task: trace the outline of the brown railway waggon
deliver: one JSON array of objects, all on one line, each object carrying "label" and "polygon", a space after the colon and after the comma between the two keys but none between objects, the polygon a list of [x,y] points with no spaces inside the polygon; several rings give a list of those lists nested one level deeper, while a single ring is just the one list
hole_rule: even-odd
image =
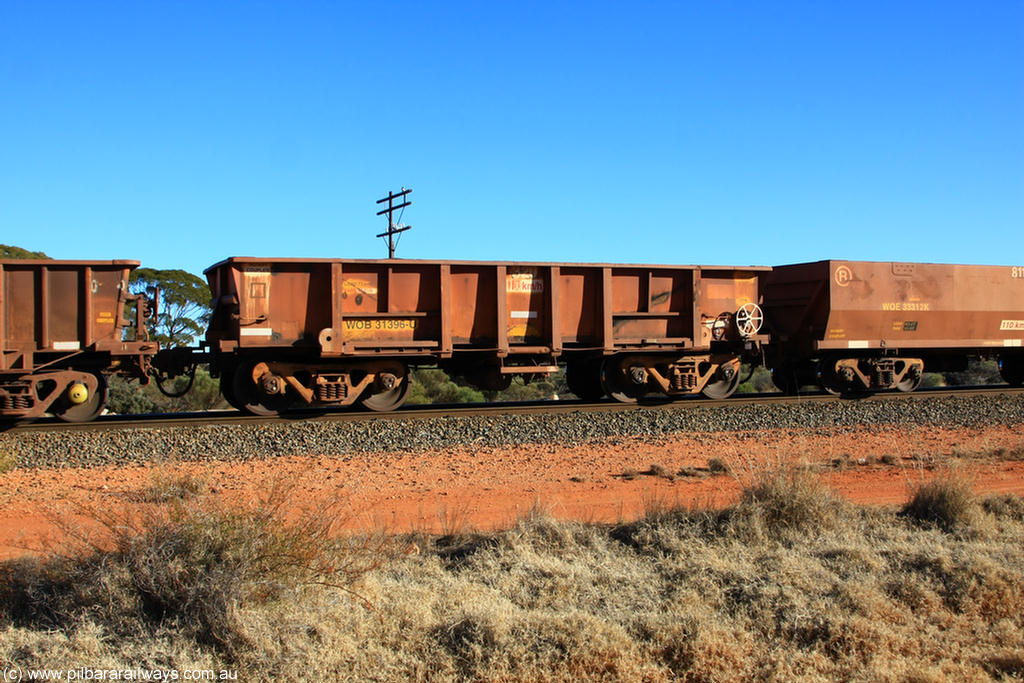
[{"label": "brown railway waggon", "polygon": [[912,391],[918,387],[925,371],[963,370],[970,356],[998,357],[1004,380],[1019,387],[1024,379],[1024,267],[988,266],[827,260],[774,267],[761,281],[766,319],[771,329],[771,341],[766,347],[766,361],[773,373],[773,381],[784,391],[791,393],[806,385],[819,385],[832,393],[853,394],[889,389]]},{"label": "brown railway waggon", "polygon": [[410,385],[410,366],[436,364],[482,388],[501,389],[517,374],[527,379],[554,372],[564,364],[571,391],[588,400],[606,395],[630,403],[646,395],[727,397],[738,387],[742,359],[759,357],[761,315],[758,284],[769,268],[441,261],[228,258],[206,270],[215,305],[206,338],[207,357],[228,401],[243,410],[261,415],[310,406],[359,404],[373,410],[393,410],[403,403]]},{"label": "brown railway waggon", "polygon": [[147,381],[150,358],[158,351],[158,344],[146,340],[145,318],[148,307],[143,303],[136,307],[137,341],[126,341],[122,338],[129,321],[125,318],[126,303],[141,299],[128,292],[129,273],[140,263],[126,260],[102,261],[0,260],[0,420],[35,418],[51,412],[65,421],[78,422],[91,420],[103,410],[107,394],[106,374],[117,373]]}]

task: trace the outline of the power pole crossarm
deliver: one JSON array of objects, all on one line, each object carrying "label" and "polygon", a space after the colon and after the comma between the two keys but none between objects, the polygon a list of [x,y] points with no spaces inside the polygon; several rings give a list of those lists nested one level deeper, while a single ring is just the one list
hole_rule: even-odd
[{"label": "power pole crossarm", "polygon": [[[387,208],[377,212],[378,216],[383,215],[387,215],[388,225],[388,230],[377,235],[378,238],[388,237],[388,259],[394,259],[397,244],[395,240],[395,235],[411,229],[412,225],[399,225],[394,222],[394,212],[403,209],[412,203],[404,198],[413,190],[404,188],[398,193],[394,193],[390,191],[387,197],[377,200],[376,204],[388,203]],[[398,204],[394,202],[399,200],[402,202]]]}]

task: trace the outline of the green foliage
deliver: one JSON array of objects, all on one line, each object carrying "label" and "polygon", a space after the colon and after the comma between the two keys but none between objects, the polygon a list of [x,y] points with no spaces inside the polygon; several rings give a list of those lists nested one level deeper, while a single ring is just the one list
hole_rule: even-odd
[{"label": "green foliage", "polygon": [[[107,405],[109,411],[120,414],[135,414],[192,412],[228,408],[220,392],[219,380],[212,377],[205,368],[201,367],[196,370],[196,376],[191,390],[180,398],[170,398],[160,393],[154,381],[142,387],[138,383],[115,376],[109,379],[109,395]],[[181,376],[165,384],[165,388],[172,393],[180,392],[187,385],[188,377]]]},{"label": "green foliage", "polygon": [[110,412],[118,414],[143,414],[161,412],[156,406],[155,398],[150,391],[151,386],[142,386],[135,382],[116,375],[108,378],[108,395],[106,407]]},{"label": "green foliage", "polygon": [[49,259],[49,256],[42,252],[30,251],[20,247],[0,244],[0,258],[5,259]]},{"label": "green foliage", "polygon": [[[778,391],[773,382],[771,373],[765,366],[757,366],[747,380],[740,384],[737,389],[737,393],[745,394],[754,393],[766,393]],[[751,370],[749,365],[744,364],[742,368],[742,376],[747,377]]]},{"label": "green foliage", "polygon": [[[211,297],[210,289],[204,280],[183,270],[159,270],[147,268],[133,270],[129,287],[133,294],[143,293],[152,298],[154,292],[159,291],[158,312],[155,321],[149,323],[151,336],[165,346],[188,346],[203,334],[212,312],[209,304]],[[135,316],[129,316],[130,321]]]},{"label": "green foliage", "polygon": [[459,403],[484,402],[484,396],[480,391],[468,386],[453,382],[444,371],[437,369],[421,369],[412,371],[414,380],[407,400],[408,404]]},{"label": "green foliage", "polygon": [[516,376],[509,387],[505,390],[483,392],[488,401],[501,402],[531,401],[546,400],[573,396],[565,381],[565,372],[563,367],[556,373],[536,379],[527,384],[520,376]]},{"label": "green foliage", "polygon": [[950,372],[944,373],[946,384],[950,386],[968,386],[994,384],[1002,383],[1003,379],[1000,373],[997,361],[991,360],[971,359],[966,370],[961,372]]},{"label": "green foliage", "polygon": [[571,396],[564,378],[564,371],[560,371],[548,378],[544,378],[525,383],[521,377],[516,377],[507,389],[499,391],[483,391],[472,386],[460,376],[452,378],[442,370],[434,368],[413,370],[413,383],[406,403],[412,405],[438,403],[468,403],[528,401],[545,400],[557,396]]}]

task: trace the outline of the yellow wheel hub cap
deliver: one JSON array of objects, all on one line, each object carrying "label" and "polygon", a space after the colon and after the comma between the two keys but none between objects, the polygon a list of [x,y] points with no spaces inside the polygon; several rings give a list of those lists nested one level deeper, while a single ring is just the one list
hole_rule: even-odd
[{"label": "yellow wheel hub cap", "polygon": [[87,401],[89,396],[89,392],[87,386],[81,383],[73,383],[68,391],[68,397],[72,404],[81,404]]}]

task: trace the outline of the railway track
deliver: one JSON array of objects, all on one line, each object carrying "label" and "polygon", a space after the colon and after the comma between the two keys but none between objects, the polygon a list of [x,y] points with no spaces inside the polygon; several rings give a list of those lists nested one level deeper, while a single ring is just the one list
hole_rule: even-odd
[{"label": "railway track", "polygon": [[307,411],[298,411],[281,416],[269,417],[245,415],[233,410],[196,413],[178,413],[154,415],[104,415],[89,423],[66,423],[51,417],[31,423],[10,426],[2,431],[9,435],[45,432],[84,432],[112,429],[138,429],[160,427],[184,427],[226,425],[284,425],[302,422],[354,422],[506,415],[511,414],[554,414],[576,412],[603,413],[633,411],[657,411],[781,404],[850,402],[909,401],[954,397],[987,396],[1002,394],[1017,396],[1024,394],[1024,389],[1001,385],[953,388],[924,388],[911,393],[887,392],[852,398],[835,396],[824,392],[810,393],[793,396],[776,393],[741,395],[719,400],[703,399],[626,404],[613,401],[587,402],[576,400],[495,403],[489,404],[438,404],[407,406],[390,413],[364,412],[347,409]]}]

